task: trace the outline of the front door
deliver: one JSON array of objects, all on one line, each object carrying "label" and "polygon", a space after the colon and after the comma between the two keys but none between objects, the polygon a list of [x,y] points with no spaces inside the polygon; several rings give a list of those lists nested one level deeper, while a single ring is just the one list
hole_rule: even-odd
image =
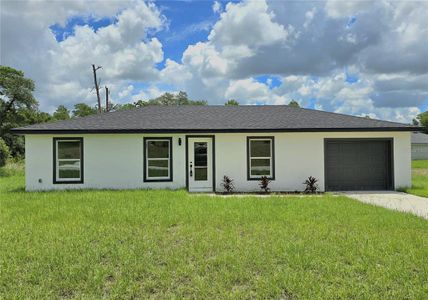
[{"label": "front door", "polygon": [[206,138],[192,137],[188,137],[188,169],[187,167],[188,175],[188,185],[189,191],[194,192],[209,192],[213,191],[213,155],[212,138],[208,137]]}]

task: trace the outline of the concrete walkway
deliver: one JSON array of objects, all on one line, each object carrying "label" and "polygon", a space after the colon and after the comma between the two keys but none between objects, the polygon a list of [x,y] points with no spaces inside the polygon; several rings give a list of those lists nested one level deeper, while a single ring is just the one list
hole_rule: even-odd
[{"label": "concrete walkway", "polygon": [[412,213],[412,214],[428,219],[428,198],[421,197],[405,193],[392,191],[378,192],[360,192],[342,192],[347,196],[362,202],[384,207],[389,209]]}]

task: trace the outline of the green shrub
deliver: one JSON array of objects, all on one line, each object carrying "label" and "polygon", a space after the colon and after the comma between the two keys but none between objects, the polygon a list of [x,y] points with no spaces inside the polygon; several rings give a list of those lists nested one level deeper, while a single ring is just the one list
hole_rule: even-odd
[{"label": "green shrub", "polygon": [[5,166],[7,161],[10,156],[10,152],[8,147],[7,145],[1,137],[0,140],[0,167]]}]

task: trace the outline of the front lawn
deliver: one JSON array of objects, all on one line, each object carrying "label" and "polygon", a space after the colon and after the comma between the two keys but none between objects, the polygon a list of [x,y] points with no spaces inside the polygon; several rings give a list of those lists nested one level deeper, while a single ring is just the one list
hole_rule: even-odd
[{"label": "front lawn", "polygon": [[24,181],[22,174],[15,176],[3,171],[0,180],[0,298],[94,298],[229,298],[336,299],[340,298],[353,299],[424,299],[428,293],[428,221],[414,216],[364,204],[345,198],[330,195],[300,198],[295,196],[266,198],[248,197],[227,198],[204,196],[193,196],[184,191],[89,191],[24,193],[23,188]]},{"label": "front lawn", "polygon": [[425,197],[428,197],[428,160],[414,160],[416,161],[412,161],[412,188],[405,189],[408,194],[409,193]]}]

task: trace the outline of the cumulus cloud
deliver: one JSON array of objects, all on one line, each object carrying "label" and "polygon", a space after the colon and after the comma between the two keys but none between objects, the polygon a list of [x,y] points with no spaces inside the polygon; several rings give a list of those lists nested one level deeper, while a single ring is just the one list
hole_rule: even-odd
[{"label": "cumulus cloud", "polygon": [[[60,104],[71,104],[83,101],[87,101],[95,96],[91,93],[92,83],[91,63],[104,67],[99,72],[99,76],[102,80],[102,85],[106,84],[112,86],[131,80],[158,80],[158,72],[154,65],[163,60],[162,45],[156,37],[149,38],[147,34],[161,30],[164,24],[164,18],[154,4],[142,2],[110,2],[103,8],[95,10],[95,3],[67,1],[62,6],[55,2],[47,11],[43,3],[30,1],[5,2],[5,8],[2,12],[2,22],[7,26],[1,26],[2,51],[1,62],[27,71],[26,75],[35,79],[37,88],[36,95],[41,101],[43,109],[51,109]],[[49,27],[56,23],[64,24],[68,17],[79,15],[87,15],[96,10],[100,17],[106,15],[115,19],[110,25],[101,28],[96,31],[88,25],[78,25],[74,27],[74,34],[67,37],[62,41],[57,42]],[[24,13],[25,17],[20,14],[21,9]],[[15,28],[20,31],[14,32]]]},{"label": "cumulus cloud", "polygon": [[[409,122],[418,112],[422,104],[428,102],[428,62],[426,58],[428,34],[427,2],[365,1],[288,2],[256,0],[223,4],[217,1],[208,6],[218,20],[214,23],[206,22],[191,24],[182,32],[163,41],[183,41],[194,31],[207,33],[206,39],[197,41],[187,46],[180,59],[164,57],[163,48],[157,33],[165,28],[168,22],[155,3],[136,1],[109,1],[102,5],[94,1],[79,1],[53,2],[47,11],[42,2],[20,1],[2,3],[1,22],[1,63],[25,70],[28,76],[36,79],[37,93],[43,105],[53,107],[59,104],[93,100],[90,64],[102,65],[101,78],[115,91],[113,97],[120,101],[158,96],[164,89],[159,86],[167,86],[169,91],[186,90],[191,98],[208,100],[210,104],[223,104],[226,99],[234,98],[245,104],[284,104],[295,98],[301,105],[339,112]],[[58,43],[49,28],[53,24],[64,24],[73,16],[92,18],[110,18],[111,24],[96,30],[87,25],[76,26],[73,33]],[[264,83],[257,79],[262,75],[274,76],[280,80],[267,79]],[[134,82],[148,82],[143,89]]]},{"label": "cumulus cloud", "polygon": [[[398,3],[357,1],[305,2],[245,1],[238,3],[228,3],[208,36],[208,41],[189,45],[178,64],[192,75],[184,85],[190,94],[200,94],[203,90],[210,103],[220,103],[228,98],[236,98],[247,103],[286,103],[291,99],[298,99],[303,106],[315,102],[315,106],[332,111],[362,115],[369,115],[408,122],[419,112],[418,108],[427,98],[425,77],[428,73],[427,61],[422,53],[428,53],[427,45],[419,39],[427,34],[427,19],[423,17],[426,3]],[[264,74],[282,75],[281,85],[273,87],[268,83],[257,82],[255,77]],[[353,83],[347,82],[347,73],[357,78]]]},{"label": "cumulus cloud", "polygon": [[218,1],[214,1],[213,6],[212,4],[212,9],[214,13],[220,13],[222,9],[222,6],[220,2]]},{"label": "cumulus cloud", "polygon": [[266,45],[274,44],[278,42],[285,42],[287,38],[288,33],[284,26],[277,23],[273,20],[275,16],[273,12],[268,10],[267,2],[261,1],[249,1],[241,3],[233,4],[229,2],[226,6],[225,12],[221,14],[220,19],[214,26],[208,37],[212,44],[223,46],[231,45],[235,46],[244,45],[250,48]]}]

